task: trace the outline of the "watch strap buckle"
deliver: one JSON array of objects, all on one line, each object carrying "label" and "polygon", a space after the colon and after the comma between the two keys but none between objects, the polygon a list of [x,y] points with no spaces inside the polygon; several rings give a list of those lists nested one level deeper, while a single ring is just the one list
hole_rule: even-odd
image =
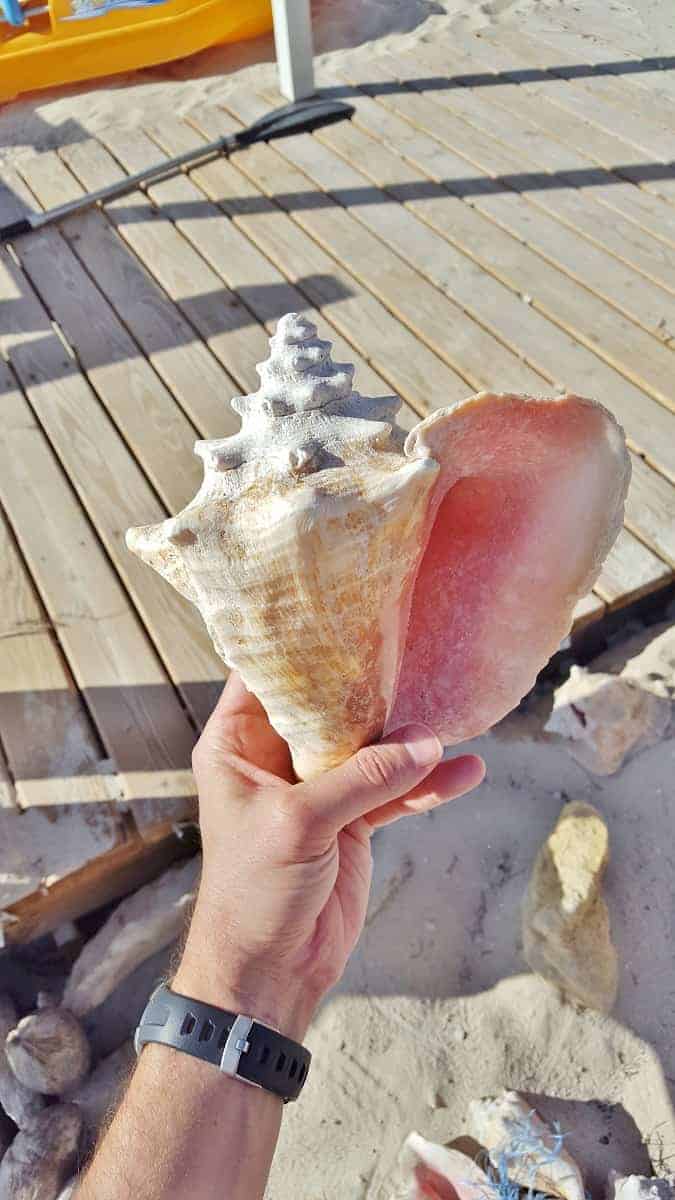
[{"label": "watch strap buckle", "polygon": [[[235,1018],[224,1046],[219,1066],[220,1071],[229,1076],[238,1078],[247,1083],[253,1083],[238,1073],[242,1056],[250,1051],[250,1044],[248,1040],[248,1036],[254,1023],[254,1019],[248,1016],[239,1014]],[[256,1083],[252,1086],[261,1086]]]}]

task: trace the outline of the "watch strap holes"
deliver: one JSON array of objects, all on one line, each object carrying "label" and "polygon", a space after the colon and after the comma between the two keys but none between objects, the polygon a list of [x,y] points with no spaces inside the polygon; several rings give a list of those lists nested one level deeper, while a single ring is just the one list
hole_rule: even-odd
[{"label": "watch strap holes", "polygon": [[298,1061],[294,1058],[291,1065],[289,1072],[289,1078],[294,1078],[296,1074],[298,1067]]},{"label": "watch strap holes", "polygon": [[259,1056],[259,1060],[262,1065],[264,1065],[268,1062],[270,1055],[270,1049],[268,1045],[264,1045],[261,1049]]},{"label": "watch strap holes", "polygon": [[193,1013],[187,1012],[181,1025],[180,1034],[183,1036],[190,1036],[194,1029],[196,1024],[196,1018]]},{"label": "watch strap holes", "polygon": [[206,1042],[210,1041],[215,1031],[215,1024],[208,1018],[204,1020],[199,1033],[199,1042]]},{"label": "watch strap holes", "polygon": [[275,1069],[276,1072],[280,1072],[283,1068],[285,1064],[286,1060],[286,1055],[284,1052],[280,1052],[276,1062]]},{"label": "watch strap holes", "polygon": [[219,1037],[217,1044],[217,1049],[220,1051],[224,1050],[230,1031],[230,1026],[225,1026],[222,1030]]}]

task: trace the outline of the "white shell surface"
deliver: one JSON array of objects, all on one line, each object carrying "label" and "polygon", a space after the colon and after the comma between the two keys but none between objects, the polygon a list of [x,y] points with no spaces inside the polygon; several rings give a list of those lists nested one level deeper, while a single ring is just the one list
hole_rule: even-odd
[{"label": "white shell surface", "polygon": [[508,1157],[508,1177],[523,1187],[566,1200],[585,1200],[584,1180],[577,1164],[547,1124],[516,1091],[504,1091],[501,1095],[491,1099],[473,1101],[469,1107],[469,1122],[473,1135],[487,1149],[493,1166],[499,1167],[501,1157],[506,1150]]},{"label": "white shell surface", "polygon": [[303,778],[336,764],[381,732],[392,700],[402,655],[412,586],[424,544],[425,515],[439,466],[423,452],[407,459],[401,452],[403,434],[392,422],[400,402],[395,398],[365,399],[351,389],[352,367],[331,363],[328,344],[317,337],[314,325],[294,313],[282,319],[271,343],[271,358],[259,367],[261,390],[233,402],[242,419],[242,431],[230,438],[196,443],[205,465],[205,480],[196,497],[179,515],[158,526],[129,530],[128,544],[198,606],[221,658],[240,672],[248,688],[260,698],[275,728],[290,744],[297,773]]}]

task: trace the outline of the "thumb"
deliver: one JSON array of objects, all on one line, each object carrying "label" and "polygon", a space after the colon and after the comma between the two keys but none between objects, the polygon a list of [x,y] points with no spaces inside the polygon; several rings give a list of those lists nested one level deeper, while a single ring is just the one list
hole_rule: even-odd
[{"label": "thumb", "polygon": [[443,752],[442,744],[430,728],[421,724],[411,724],[392,733],[377,744],[364,747],[345,763],[306,783],[297,785],[295,790],[304,793],[305,802],[319,821],[329,825],[336,831],[390,801],[400,798],[424,780],[442,758]]}]

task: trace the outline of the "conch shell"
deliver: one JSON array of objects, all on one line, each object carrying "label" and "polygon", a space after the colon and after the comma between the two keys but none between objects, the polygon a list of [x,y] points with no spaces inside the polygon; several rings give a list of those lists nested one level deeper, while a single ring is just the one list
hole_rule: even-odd
[{"label": "conch shell", "polygon": [[275,729],[289,742],[297,775],[303,779],[337,764],[384,732],[411,721],[425,721],[447,745],[484,732],[520,700],[569,629],[574,603],[592,584],[619,530],[630,471],[622,432],[608,412],[591,401],[572,396],[547,400],[483,393],[432,414],[407,436],[395,423],[398,398],[365,399],[352,389],[353,366],[332,363],[329,344],[303,315],[289,314],[279,321],[268,360],[257,368],[262,383],[257,393],[231,401],[243,424],[235,436],[195,443],[206,470],[200,491],[182,512],[158,525],[128,530],[127,544],[199,608],[219,655],[261,700]]}]

